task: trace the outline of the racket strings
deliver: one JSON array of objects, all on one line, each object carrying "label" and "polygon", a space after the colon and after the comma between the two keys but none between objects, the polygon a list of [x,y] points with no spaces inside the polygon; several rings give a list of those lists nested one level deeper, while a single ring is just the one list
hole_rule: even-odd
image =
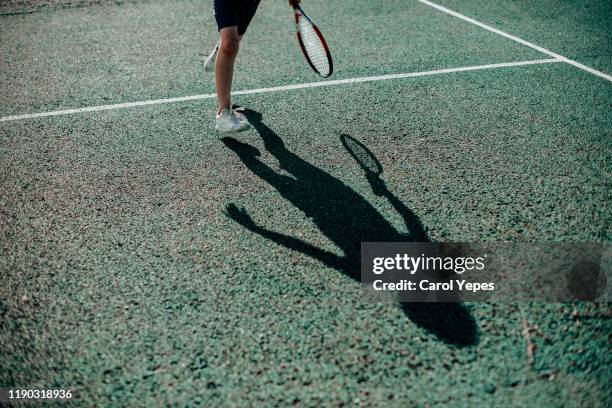
[{"label": "racket strings", "polygon": [[304,46],[306,52],[312,64],[321,75],[325,77],[330,74],[330,65],[327,52],[324,46],[311,23],[307,19],[302,17],[298,21],[298,27]]}]

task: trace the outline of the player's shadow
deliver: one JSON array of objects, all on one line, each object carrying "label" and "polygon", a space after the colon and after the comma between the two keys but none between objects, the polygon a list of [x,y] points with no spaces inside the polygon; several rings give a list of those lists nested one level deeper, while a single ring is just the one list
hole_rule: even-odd
[{"label": "player's shadow", "polygon": [[[249,170],[276,189],[280,195],[298,208],[317,225],[321,232],[341,249],[345,256],[340,256],[321,248],[316,247],[298,238],[267,229],[255,223],[246,210],[231,204],[226,208],[228,216],[249,230],[290,249],[304,253],[345,274],[356,280],[360,281],[360,242],[390,242],[399,241],[428,242],[429,238],[416,215],[387,188],[383,180],[359,160],[349,148],[351,142],[378,162],[364,145],[347,135],[341,135],[342,143],[361,166],[374,193],[385,198],[402,217],[408,233],[399,232],[364,198],[343,182],[298,156],[286,148],[281,138],[261,121],[261,114],[247,109],[245,114],[263,140],[265,148],[278,160],[279,165],[288,175],[278,173],[259,159],[260,152],[257,148],[230,137],[222,138],[223,143],[237,154]],[[405,303],[400,306],[411,321],[433,333],[442,340],[456,346],[467,346],[477,344],[478,338],[476,322],[465,306],[460,303]]]}]

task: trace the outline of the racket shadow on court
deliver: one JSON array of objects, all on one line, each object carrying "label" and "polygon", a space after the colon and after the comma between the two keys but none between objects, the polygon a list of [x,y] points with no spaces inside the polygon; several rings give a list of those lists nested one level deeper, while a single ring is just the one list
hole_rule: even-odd
[{"label": "racket shadow on court", "polygon": [[[253,146],[230,137],[222,138],[223,143],[235,152],[249,170],[276,189],[281,196],[299,209],[314,222],[318,229],[340,249],[344,257],[315,246],[295,237],[268,229],[255,223],[246,209],[230,204],[226,209],[227,216],[251,231],[284,247],[310,256],[360,282],[360,242],[387,242],[401,241],[425,242],[429,241],[425,230],[416,215],[388,189],[381,177],[382,167],[372,152],[362,143],[347,135],[341,135],[340,139],[347,152],[364,172],[366,179],[375,194],[385,198],[401,216],[408,232],[397,231],[367,200],[340,180],[287,149],[282,139],[261,121],[261,114],[247,109],[244,113],[262,138],[265,149],[277,160],[280,168],[289,175],[279,173],[259,159],[260,151]],[[436,335],[440,340],[458,347],[478,344],[478,330],[474,319],[467,308],[461,303],[405,303],[400,305],[405,314],[412,322]]]}]

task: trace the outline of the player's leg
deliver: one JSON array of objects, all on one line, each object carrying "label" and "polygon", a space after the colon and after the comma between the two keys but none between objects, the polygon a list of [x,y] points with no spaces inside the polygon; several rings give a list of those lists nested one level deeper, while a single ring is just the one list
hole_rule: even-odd
[{"label": "player's leg", "polygon": [[239,38],[237,25],[238,19],[238,14],[243,0],[214,0],[213,5],[215,17],[220,35],[220,41],[216,58],[215,59],[215,85],[217,97],[216,130],[227,132],[243,130],[251,126],[243,115],[237,115],[235,111],[231,108],[231,90],[233,75],[234,63],[238,53],[239,45]]},{"label": "player's leg", "polygon": [[[216,61],[216,56],[217,56],[221,41],[219,40],[209,54],[206,59],[204,63],[204,67],[205,71],[209,72],[214,71],[214,69]],[[242,39],[242,35],[239,35],[239,41]]]},{"label": "player's leg", "polygon": [[215,64],[215,83],[217,99],[216,129],[220,131],[227,132],[241,131],[250,127],[248,121],[243,115],[236,113],[231,104],[231,89],[233,76],[234,64],[239,48],[239,40],[236,26],[221,28],[220,35],[221,39],[218,53]]},{"label": "player's leg", "polygon": [[233,76],[234,65],[239,49],[239,41],[237,27],[233,26],[220,29],[220,45],[215,64],[215,83],[217,95],[218,113],[231,107],[231,88]]},{"label": "player's leg", "polygon": [[[241,41],[258,7],[260,0],[248,0],[241,4],[236,15],[236,22],[238,29],[239,41]],[[214,47],[206,59],[204,65],[204,69],[209,72],[214,70],[216,57],[220,46],[220,40]]]}]

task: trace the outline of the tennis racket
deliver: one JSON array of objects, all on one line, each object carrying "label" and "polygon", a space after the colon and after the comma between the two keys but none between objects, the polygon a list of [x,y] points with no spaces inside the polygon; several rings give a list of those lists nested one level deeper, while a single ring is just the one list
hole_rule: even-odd
[{"label": "tennis racket", "polygon": [[325,78],[329,77],[333,71],[333,64],[331,54],[324,38],[318,27],[312,21],[304,12],[299,4],[299,0],[289,0],[289,4],[293,7],[298,41],[304,55],[311,68],[320,75]]}]

